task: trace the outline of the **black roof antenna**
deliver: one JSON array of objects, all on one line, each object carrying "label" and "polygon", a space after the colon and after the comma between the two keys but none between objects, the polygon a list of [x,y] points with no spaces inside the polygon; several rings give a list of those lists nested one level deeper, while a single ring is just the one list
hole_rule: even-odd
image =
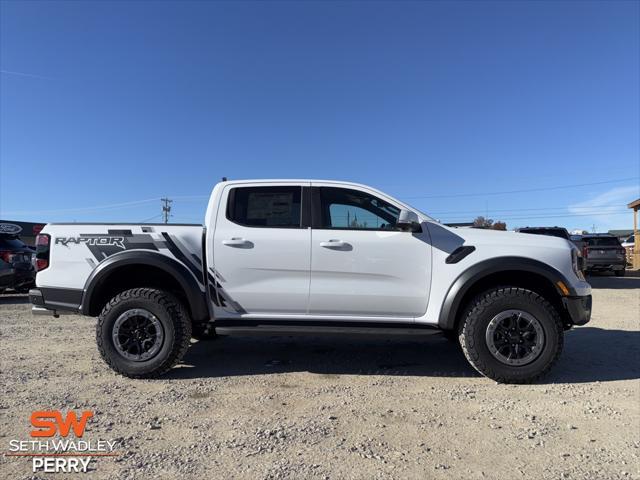
[{"label": "black roof antenna", "polygon": [[227,181],[227,177],[222,177],[222,182],[226,182]]}]

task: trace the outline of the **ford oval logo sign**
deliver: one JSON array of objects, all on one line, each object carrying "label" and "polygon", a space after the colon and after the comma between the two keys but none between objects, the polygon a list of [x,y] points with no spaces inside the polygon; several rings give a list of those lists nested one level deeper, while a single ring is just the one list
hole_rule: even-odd
[{"label": "ford oval logo sign", "polygon": [[0,234],[16,235],[20,233],[22,231],[22,227],[18,225],[13,224],[9,223],[0,223]]}]

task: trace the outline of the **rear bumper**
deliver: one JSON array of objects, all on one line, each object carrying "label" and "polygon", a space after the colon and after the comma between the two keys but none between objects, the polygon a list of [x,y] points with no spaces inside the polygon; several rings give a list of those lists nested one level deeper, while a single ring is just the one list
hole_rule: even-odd
[{"label": "rear bumper", "polygon": [[585,270],[620,270],[625,269],[626,265],[626,259],[613,260],[609,259],[595,260],[591,260],[587,259],[585,263]]},{"label": "rear bumper", "polygon": [[59,315],[56,310],[51,310],[43,307],[33,306],[32,306],[31,310],[33,315],[42,316],[52,316],[58,319]]},{"label": "rear bumper", "polygon": [[585,296],[563,297],[563,304],[568,313],[570,320],[573,325],[584,325],[590,321],[592,308],[592,295],[587,295]]},{"label": "rear bumper", "polygon": [[29,300],[32,305],[32,313],[39,315],[47,314],[47,309],[52,315],[56,315],[60,312],[73,313],[79,313],[82,299],[83,291],[74,289],[50,288],[35,288],[29,290]]},{"label": "rear bumper", "polygon": [[0,288],[4,289],[8,288],[16,290],[20,290],[28,288],[35,284],[35,272],[32,270],[21,268],[8,268],[3,270],[0,279]]}]

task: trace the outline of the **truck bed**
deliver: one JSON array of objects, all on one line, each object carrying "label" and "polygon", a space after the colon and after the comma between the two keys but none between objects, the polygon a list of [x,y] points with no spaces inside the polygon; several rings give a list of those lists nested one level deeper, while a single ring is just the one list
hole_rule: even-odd
[{"label": "truck bed", "polygon": [[131,250],[152,251],[174,258],[185,264],[200,282],[202,278],[202,256],[203,226],[194,224],[134,224],[122,223],[116,224],[94,223],[52,223],[45,226],[41,233],[50,235],[50,263],[56,265],[55,269],[46,269],[38,273],[38,287],[45,287],[83,290],[88,277],[101,262],[114,255]]}]

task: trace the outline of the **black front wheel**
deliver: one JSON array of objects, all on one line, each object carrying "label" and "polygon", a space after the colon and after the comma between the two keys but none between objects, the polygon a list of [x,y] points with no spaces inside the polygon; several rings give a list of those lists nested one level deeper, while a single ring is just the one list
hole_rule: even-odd
[{"label": "black front wheel", "polygon": [[460,340],[465,355],[474,368],[484,375],[502,383],[529,383],[535,381],[548,372],[559,357],[563,346],[563,325],[555,308],[541,296],[534,292],[520,288],[503,287],[490,290],[480,295],[471,302],[465,313],[460,331]]},{"label": "black front wheel", "polygon": [[168,293],[160,290],[148,288],[137,288],[122,292],[113,298],[104,308],[99,317],[96,329],[97,346],[103,359],[116,372],[131,378],[154,378],[166,372],[180,360],[189,346],[191,335],[191,322],[185,309],[177,299]]},{"label": "black front wheel", "polygon": [[615,273],[616,276],[621,277],[625,276],[626,270],[624,269],[620,270],[616,270]]}]

